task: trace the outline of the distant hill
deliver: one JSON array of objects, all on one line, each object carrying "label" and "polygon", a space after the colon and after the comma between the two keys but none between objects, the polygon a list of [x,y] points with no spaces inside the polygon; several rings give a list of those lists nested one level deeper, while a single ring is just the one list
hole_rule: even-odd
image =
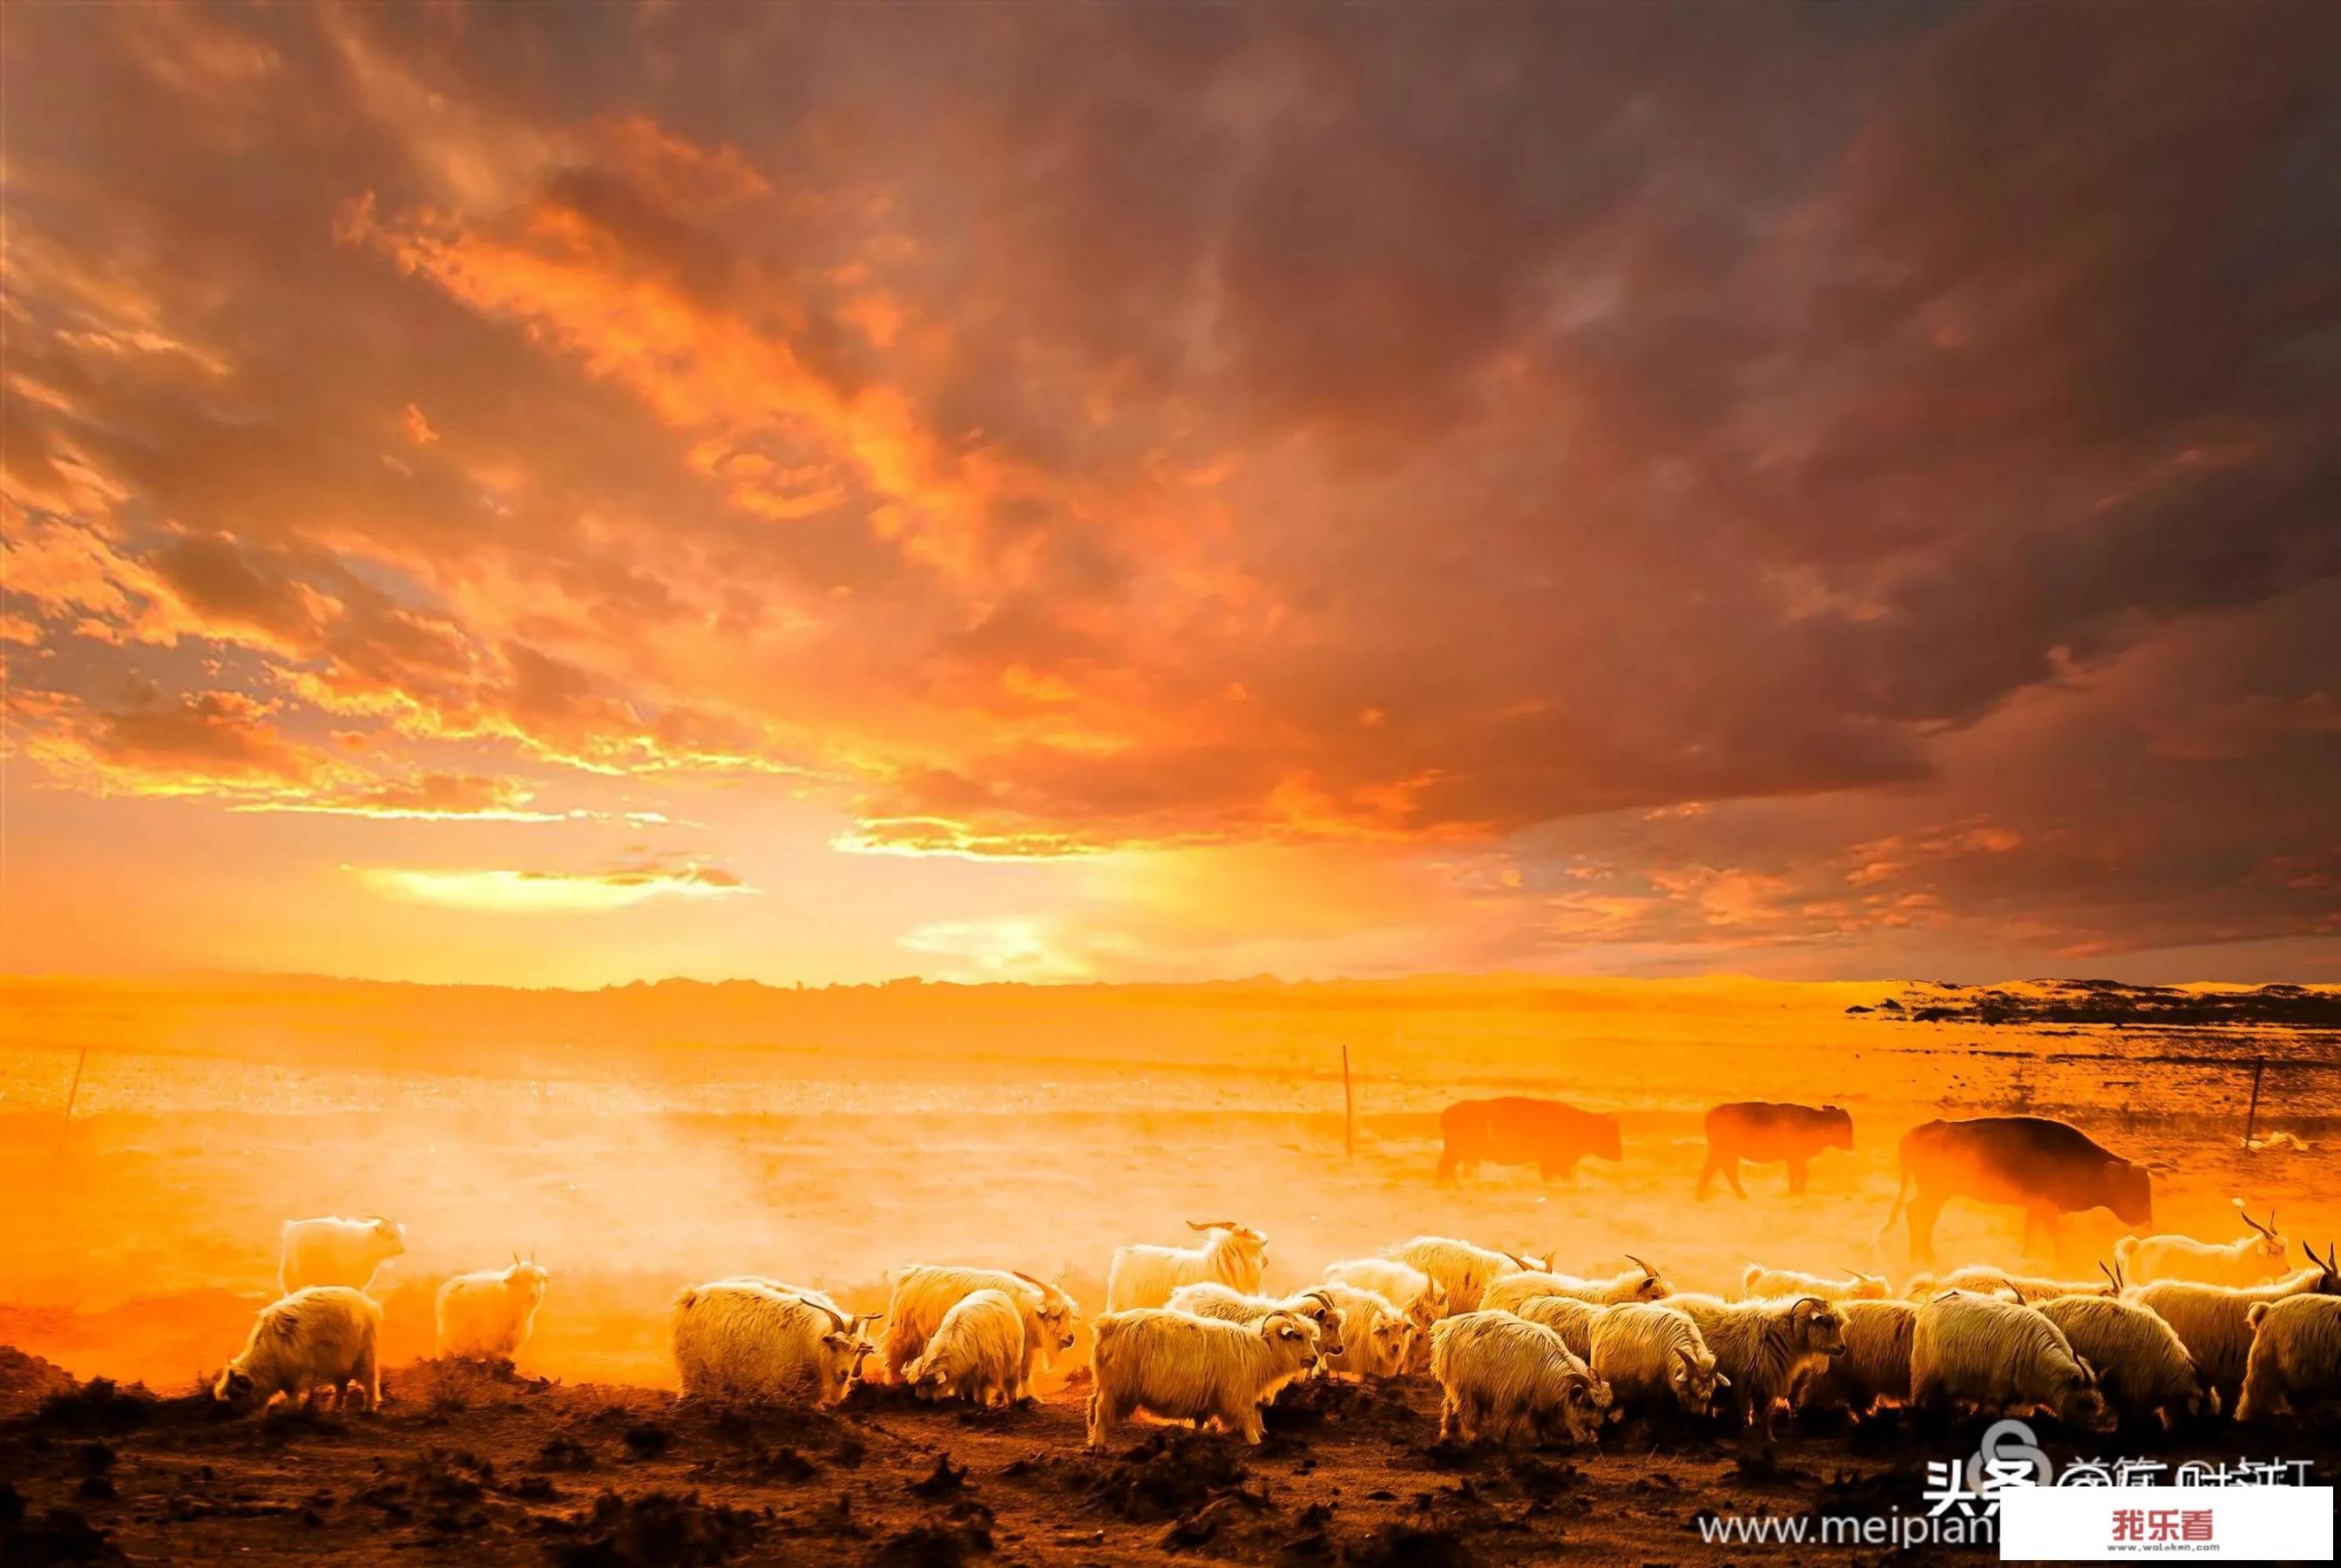
[{"label": "distant hill", "polygon": [[2278,983],[2252,987],[2226,987],[2135,985],[2109,979],[2052,979],[1989,987],[1964,987],[1922,983],[1887,1001],[1848,1007],[1914,1022],[2029,1026],[2057,1024],[2161,1027],[2260,1026],[2290,1028],[2341,1029],[2341,988]]}]

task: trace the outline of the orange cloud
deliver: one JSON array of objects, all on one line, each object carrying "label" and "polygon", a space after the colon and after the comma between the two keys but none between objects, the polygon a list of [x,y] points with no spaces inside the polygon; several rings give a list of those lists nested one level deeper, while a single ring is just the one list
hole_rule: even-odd
[{"label": "orange cloud", "polygon": [[688,865],[678,867],[628,867],[589,872],[508,869],[425,869],[374,867],[351,868],[367,888],[386,897],[462,909],[517,913],[607,912],[664,898],[700,899],[752,895],[757,891],[731,872],[716,868]]},{"label": "orange cloud", "polygon": [[1102,852],[1111,847],[1073,837],[1031,833],[987,833],[940,818],[884,818],[862,819],[853,829],[832,837],[831,847],[846,854],[915,857],[941,856],[976,860],[1043,860],[1084,857]]},{"label": "orange cloud", "polygon": [[[850,888],[948,891],[923,956],[940,965],[1170,967],[1180,943],[1238,964],[1349,955],[1571,962],[1598,945],[1664,965],[1732,954],[2305,940],[2335,918],[2313,870],[2329,831],[2341,551],[2329,527],[2341,420],[2319,371],[2337,305],[2298,168],[2318,166],[2316,60],[2289,13],[2197,6],[2107,36],[2086,14],[1916,13],[1881,33],[1748,9],[1702,43],[1508,10],[1465,46],[1380,15],[1152,18],[941,16],[911,40],[844,12],[781,39],[732,14],[610,30],[526,6],[468,14],[461,29],[393,10],[183,11],[144,33],[51,6],[12,19],[11,210],[5,600],[15,755],[66,790],[210,800],[248,834],[328,832],[274,815],[572,824],[696,813],[722,851],[807,855]],[[2076,67],[2000,94],[1993,65],[2018,42]],[[1271,904],[1259,858],[1318,851],[1300,893]],[[1214,924],[1218,904],[1312,933],[1280,945]],[[1055,888],[1063,904],[975,908],[1000,883]],[[1195,880],[1176,900],[1098,890],[1154,886],[1172,860]]]}]

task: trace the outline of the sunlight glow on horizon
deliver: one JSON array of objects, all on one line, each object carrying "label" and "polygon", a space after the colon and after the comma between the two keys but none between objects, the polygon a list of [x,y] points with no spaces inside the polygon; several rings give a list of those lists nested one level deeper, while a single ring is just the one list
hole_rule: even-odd
[{"label": "sunlight glow on horizon", "polygon": [[[1434,37],[1397,12],[809,10],[785,38],[728,9],[40,7],[11,14],[7,443],[0,481],[6,967],[82,972],[216,966],[582,984],[652,975],[1152,978],[1460,971],[2051,974],[2082,966],[2138,978],[2341,978],[2341,561],[2328,525],[2341,422],[2328,372],[2341,277],[2296,171],[2333,163],[2331,84],[2264,7],[2173,8],[2107,35],[2087,12],[1737,10],[1695,37],[1582,8],[1495,10]],[[1972,84],[2014,49],[2071,62],[1982,116]],[[1038,75],[1081,84],[1048,114],[1017,113]]]}]

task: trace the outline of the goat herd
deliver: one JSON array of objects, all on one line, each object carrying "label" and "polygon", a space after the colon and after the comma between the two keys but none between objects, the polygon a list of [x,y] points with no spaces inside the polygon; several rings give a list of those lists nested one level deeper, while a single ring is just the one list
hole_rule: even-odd
[{"label": "goat herd", "polygon": [[[1724,1414],[1733,1427],[1769,1433],[1780,1406],[1868,1413],[1883,1402],[1999,1412],[2032,1407],[2096,1431],[2129,1420],[2260,1419],[2341,1398],[2341,1273],[2332,1254],[2287,1274],[2288,1243],[2268,1225],[2229,1245],[2171,1235],[2124,1239],[2102,1283],[2033,1278],[1980,1266],[1913,1278],[1899,1299],[1880,1275],[1832,1277],[1748,1265],[1735,1299],[1678,1292],[1645,1261],[1602,1278],[1556,1273],[1554,1260],[1423,1236],[1327,1267],[1320,1283],[1283,1298],[1261,1295],[1270,1244],[1260,1229],[1225,1220],[1190,1223],[1197,1245],[1125,1245],[1113,1255],[1103,1314],[1095,1317],[1087,1440],[1096,1449],[1138,1413],[1262,1437],[1261,1410],[1290,1383],[1316,1374],[1387,1379],[1428,1374],[1442,1390],[1441,1437],[1538,1444],[1589,1443],[1604,1422],[1630,1414],[1662,1421]],[[929,1399],[1004,1404],[1030,1397],[1034,1369],[1074,1346],[1077,1305],[1059,1285],[1013,1269],[921,1265],[896,1272],[885,1312],[851,1315],[822,1291],[744,1275],[682,1289],[670,1313],[672,1356],[685,1396],[718,1402],[835,1404],[877,1356],[885,1380]],[[363,1292],[379,1264],[404,1251],[403,1228],[385,1219],[306,1219],[284,1226],[280,1298],[260,1313],[245,1346],[216,1380],[214,1397],[245,1409],[330,1389],[339,1409],[354,1386],[363,1409],[377,1404],[380,1306]],[[509,1268],[452,1276],[436,1295],[438,1355],[508,1362],[528,1339],[549,1281],[546,1269],[516,1255]]]}]

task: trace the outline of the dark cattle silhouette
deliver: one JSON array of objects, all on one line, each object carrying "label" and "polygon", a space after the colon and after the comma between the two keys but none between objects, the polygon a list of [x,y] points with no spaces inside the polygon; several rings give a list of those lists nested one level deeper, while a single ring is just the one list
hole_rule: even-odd
[{"label": "dark cattle silhouette", "polygon": [[1442,1180],[1480,1162],[1536,1165],[1544,1178],[1570,1174],[1579,1159],[1590,1156],[1616,1161],[1622,1152],[1616,1116],[1587,1112],[1559,1102],[1517,1096],[1459,1102],[1448,1107],[1439,1117],[1444,1146],[1437,1175]]},{"label": "dark cattle silhouette", "polygon": [[2116,1156],[2071,1126],[2047,1117],[2010,1116],[1926,1122],[1905,1134],[1900,1145],[1901,1180],[1896,1201],[1879,1235],[1889,1229],[1908,1204],[1910,1256],[1916,1261],[1932,1260],[1931,1230],[1945,1202],[1957,1196],[1986,1203],[2020,1206],[2026,1210],[2025,1248],[2031,1251],[2036,1235],[2046,1232],[2053,1241],[2057,1216],[2104,1206],[2133,1228],[2152,1224],[2151,1186],[2147,1167]]},{"label": "dark cattle silhouette", "polygon": [[1851,1151],[1855,1147],[1850,1113],[1833,1106],[1813,1107],[1792,1103],[1738,1102],[1714,1107],[1705,1117],[1708,1153],[1697,1184],[1696,1197],[1706,1199],[1714,1177],[1720,1173],[1737,1196],[1746,1198],[1738,1170],[1742,1160],[1758,1163],[1787,1162],[1788,1193],[1805,1192],[1810,1160],[1822,1150],[1832,1147]]}]

